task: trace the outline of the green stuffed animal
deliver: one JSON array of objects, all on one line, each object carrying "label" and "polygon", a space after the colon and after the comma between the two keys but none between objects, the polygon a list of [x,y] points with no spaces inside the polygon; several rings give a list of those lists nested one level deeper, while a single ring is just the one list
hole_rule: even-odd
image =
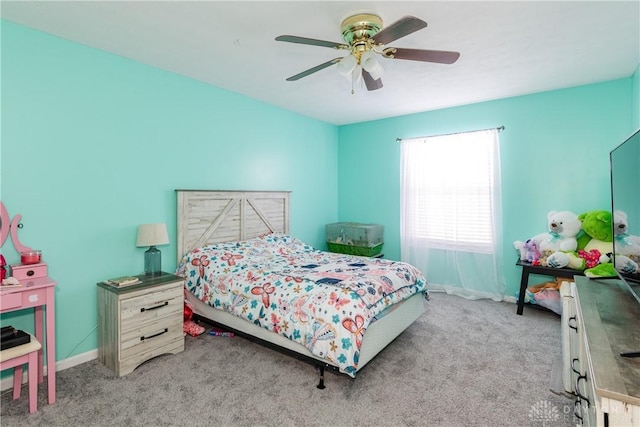
[{"label": "green stuffed animal", "polygon": [[613,264],[609,262],[610,263],[599,264],[594,267],[585,270],[585,276],[590,277],[613,277],[617,276],[617,274]]},{"label": "green stuffed animal", "polygon": [[610,211],[600,210],[586,212],[578,216],[581,221],[583,233],[578,238],[578,250],[584,250],[588,251],[594,249],[598,249],[602,255],[613,252],[613,239],[612,216]]},{"label": "green stuffed animal", "polygon": [[611,262],[611,254],[613,251],[613,233],[612,216],[610,211],[600,210],[585,212],[579,216],[582,222],[582,229],[584,233],[578,240],[578,249],[588,253],[596,249],[600,254],[597,264],[589,268],[585,269],[585,276],[590,277],[603,277],[616,276],[616,272],[614,266]]}]

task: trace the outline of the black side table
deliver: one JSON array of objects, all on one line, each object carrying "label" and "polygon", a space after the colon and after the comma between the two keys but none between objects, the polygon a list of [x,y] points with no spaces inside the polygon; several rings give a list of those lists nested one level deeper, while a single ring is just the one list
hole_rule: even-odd
[{"label": "black side table", "polygon": [[560,277],[573,279],[575,275],[583,276],[584,272],[580,270],[576,270],[565,268],[558,268],[539,266],[518,259],[516,265],[522,267],[522,275],[519,296],[517,306],[517,314],[522,315],[523,311],[525,294],[528,284],[529,274],[536,274],[556,277]]}]

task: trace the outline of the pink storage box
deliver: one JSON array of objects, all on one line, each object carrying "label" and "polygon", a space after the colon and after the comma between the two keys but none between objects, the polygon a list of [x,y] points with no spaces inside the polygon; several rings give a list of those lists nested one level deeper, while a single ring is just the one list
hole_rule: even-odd
[{"label": "pink storage box", "polygon": [[11,265],[11,275],[20,281],[22,280],[43,277],[47,276],[47,263],[37,263],[39,264],[21,265]]}]

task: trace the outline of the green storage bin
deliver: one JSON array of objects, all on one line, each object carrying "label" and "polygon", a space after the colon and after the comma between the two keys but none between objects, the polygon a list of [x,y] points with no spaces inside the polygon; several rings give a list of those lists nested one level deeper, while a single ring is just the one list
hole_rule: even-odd
[{"label": "green storage bin", "polygon": [[382,249],[383,245],[382,243],[378,245],[372,247],[362,246],[348,245],[330,242],[327,242],[329,252],[339,253],[351,255],[364,256],[371,257],[380,254]]}]

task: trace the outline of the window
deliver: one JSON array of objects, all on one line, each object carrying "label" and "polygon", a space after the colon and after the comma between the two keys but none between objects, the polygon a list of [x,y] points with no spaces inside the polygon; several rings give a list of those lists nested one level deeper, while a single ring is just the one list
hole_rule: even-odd
[{"label": "window", "polygon": [[402,166],[403,204],[406,210],[403,216],[407,237],[432,247],[447,248],[477,252],[492,252],[494,244],[494,227],[492,211],[494,192],[495,161],[497,146],[494,136],[496,131],[479,131],[458,134],[401,140]]},{"label": "window", "polygon": [[489,298],[500,300],[505,297],[506,285],[499,263],[502,259],[500,166],[498,131],[493,130],[402,140],[401,145],[401,259],[420,268],[432,288],[470,298]]}]

